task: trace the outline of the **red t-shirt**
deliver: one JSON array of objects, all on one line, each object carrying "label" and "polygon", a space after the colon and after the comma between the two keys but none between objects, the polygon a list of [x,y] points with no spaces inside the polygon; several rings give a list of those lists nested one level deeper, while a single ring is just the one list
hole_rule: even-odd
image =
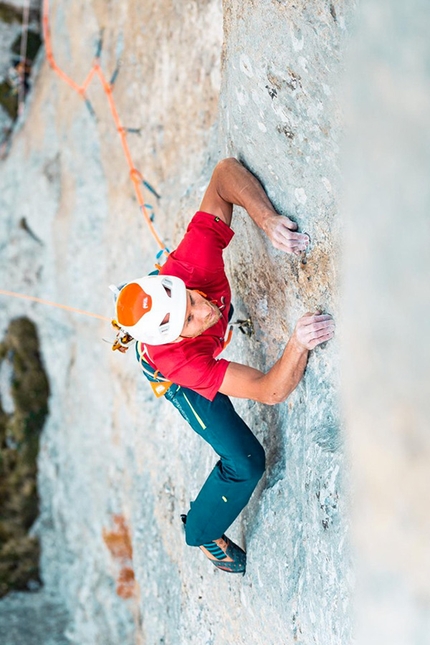
[{"label": "red t-shirt", "polygon": [[231,291],[225,272],[222,253],[234,235],[233,230],[219,218],[205,212],[197,212],[191,221],[184,237],[176,250],[171,253],[159,274],[176,276],[182,279],[188,289],[197,289],[205,293],[208,299],[215,302],[220,309],[222,315],[219,321],[196,338],[184,339],[180,342],[157,346],[140,343],[140,350],[146,360],[166,378],[174,383],[194,390],[209,400],[213,400],[221,385],[229,362],[224,359],[215,359],[223,349],[231,300]]}]

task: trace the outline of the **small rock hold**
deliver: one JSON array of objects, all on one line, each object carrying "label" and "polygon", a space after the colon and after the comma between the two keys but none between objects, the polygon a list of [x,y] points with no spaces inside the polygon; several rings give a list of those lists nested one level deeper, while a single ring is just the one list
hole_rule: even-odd
[{"label": "small rock hold", "polygon": [[335,8],[332,2],[330,5],[330,12],[332,16],[334,21],[337,22],[337,16]]},{"label": "small rock hold", "polygon": [[277,92],[276,88],[272,87],[271,87],[268,85],[265,86],[268,91],[270,98],[272,99],[277,97]]},{"label": "small rock hold", "polygon": [[267,76],[268,81],[275,91],[276,93],[276,87],[279,91],[285,83],[285,81],[274,74],[269,72]]},{"label": "small rock hold", "polygon": [[278,125],[277,127],[277,131],[281,134],[283,134],[288,138],[292,140],[294,137],[294,133],[285,125]]}]

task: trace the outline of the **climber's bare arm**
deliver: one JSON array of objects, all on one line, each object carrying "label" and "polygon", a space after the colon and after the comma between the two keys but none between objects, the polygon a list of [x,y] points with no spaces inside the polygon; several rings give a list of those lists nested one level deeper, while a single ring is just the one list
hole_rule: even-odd
[{"label": "climber's bare arm", "polygon": [[219,391],[226,395],[241,398],[245,398],[271,405],[282,402],[287,398],[296,387],[302,378],[308,359],[309,351],[318,345],[332,338],[334,334],[334,323],[332,317],[327,314],[308,314],[299,319],[293,334],[287,344],[281,357],[266,374],[258,370],[238,363],[231,363],[228,367]]},{"label": "climber's bare arm", "polygon": [[217,216],[230,226],[232,216],[233,204],[243,207],[257,225],[264,231],[271,241],[274,247],[285,252],[299,254],[306,249],[309,242],[309,236],[297,232],[297,224],[285,216],[279,215],[274,209],[267,195],[258,179],[243,166],[240,162],[233,158],[227,158],[217,164],[199,209]]}]

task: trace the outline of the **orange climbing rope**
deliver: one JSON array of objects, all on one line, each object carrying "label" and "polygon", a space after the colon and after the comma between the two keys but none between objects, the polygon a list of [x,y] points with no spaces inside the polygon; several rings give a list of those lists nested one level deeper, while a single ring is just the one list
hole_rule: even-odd
[{"label": "orange climbing rope", "polygon": [[0,289],[0,294],[6,296],[29,300],[35,302],[54,307],[95,318],[109,322],[111,322],[111,319],[106,317],[79,309],[66,305],[64,305],[36,297],[18,293],[11,291]]},{"label": "orange climbing rope", "polygon": [[144,216],[150,231],[161,250],[160,254],[163,252],[167,255],[169,251],[158,235],[153,224],[143,197],[141,186],[142,184],[154,194],[156,195],[155,191],[150,187],[141,174],[134,165],[127,140],[127,129],[123,127],[116,106],[113,96],[113,84],[116,73],[113,74],[112,80],[108,82],[100,66],[100,62],[101,44],[100,44],[92,66],[83,83],[79,85],[72,79],[59,67],[54,58],[50,31],[49,16],[49,0],[43,0],[43,32],[47,58],[51,67],[58,75],[58,76],[83,98],[92,113],[92,108],[86,95],[86,90],[96,75],[99,79],[107,98],[114,122],[121,141],[139,206]]}]

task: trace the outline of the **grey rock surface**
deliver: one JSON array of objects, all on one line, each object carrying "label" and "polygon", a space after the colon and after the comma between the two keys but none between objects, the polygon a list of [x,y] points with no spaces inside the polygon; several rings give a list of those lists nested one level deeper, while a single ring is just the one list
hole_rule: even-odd
[{"label": "grey rock surface", "polygon": [[69,617],[65,611],[64,604],[55,597],[51,597],[42,591],[28,593],[13,593],[0,601],[0,636],[2,645],[71,645],[66,633]]}]

